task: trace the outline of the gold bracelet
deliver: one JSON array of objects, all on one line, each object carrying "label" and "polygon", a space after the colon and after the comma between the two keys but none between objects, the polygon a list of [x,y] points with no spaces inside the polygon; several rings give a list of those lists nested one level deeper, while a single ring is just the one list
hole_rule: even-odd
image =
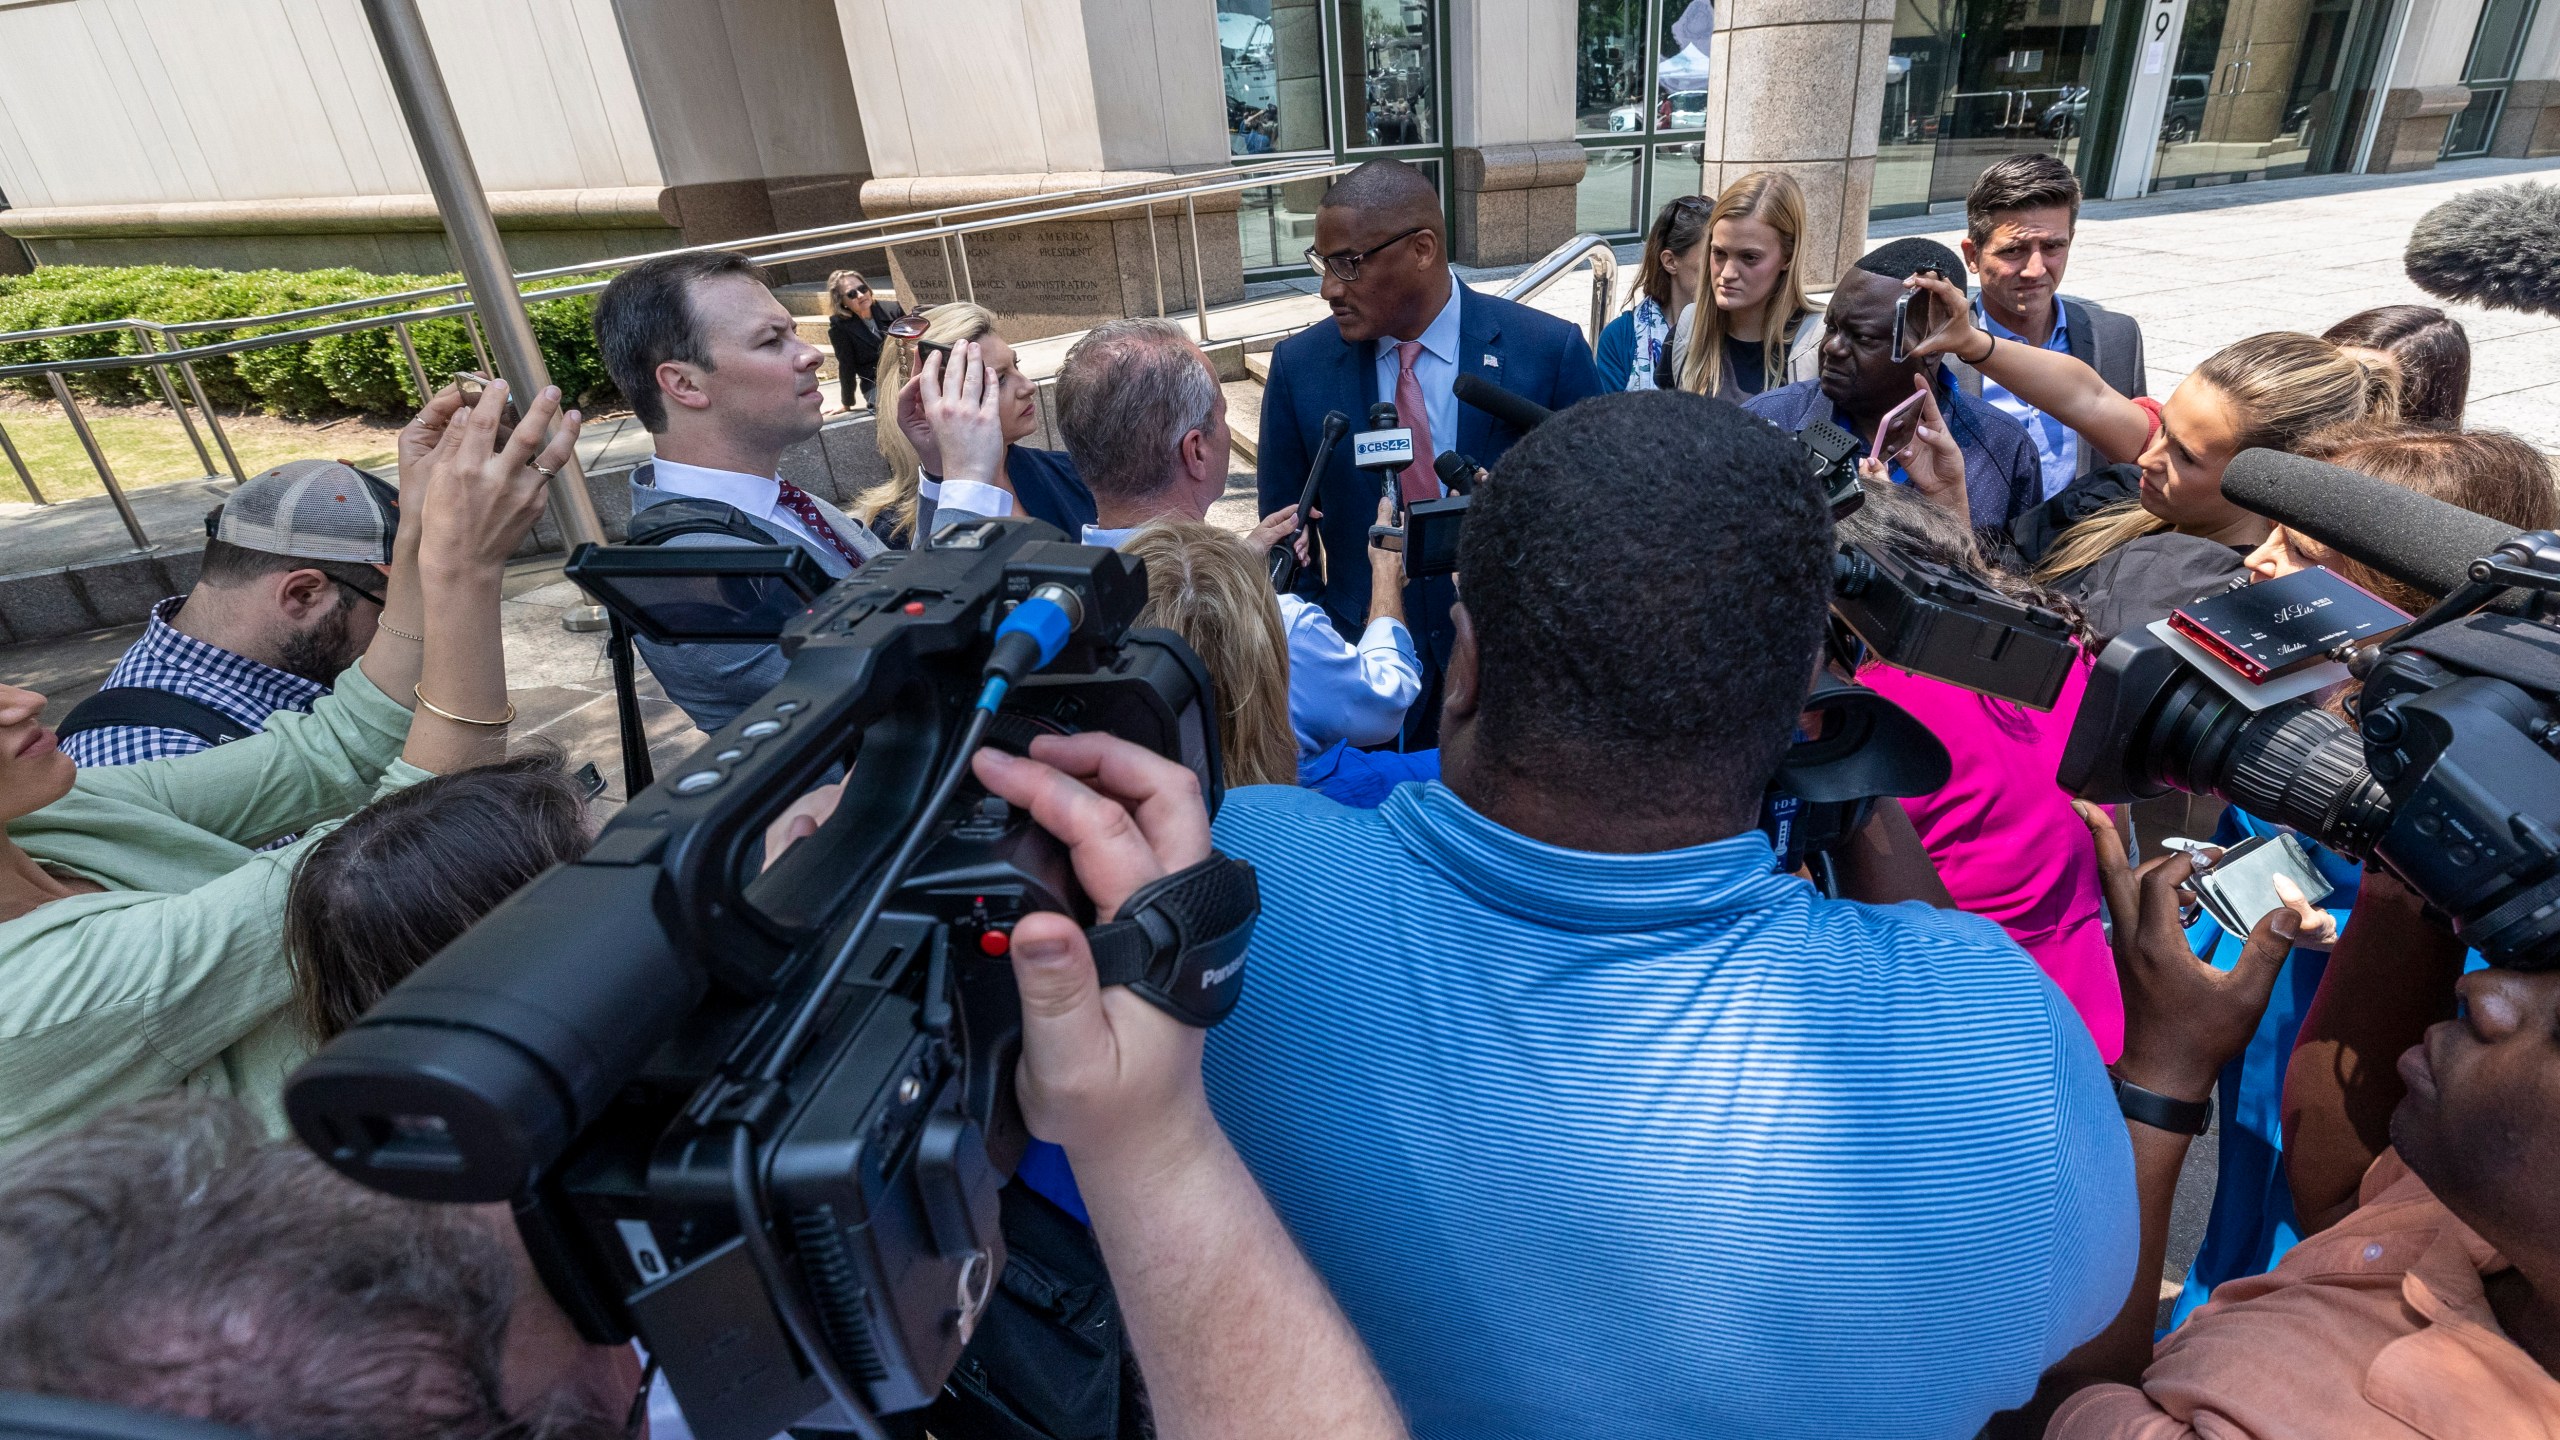
[{"label": "gold bracelet", "polygon": [[454,722],[473,726],[499,728],[510,725],[516,717],[516,707],[510,701],[505,715],[497,720],[483,720],[460,715],[442,708],[424,696],[419,686],[412,684],[413,695],[419,704],[434,715]]},{"label": "gold bracelet", "polygon": [[394,636],[417,643],[424,644],[424,638],[422,634],[414,634],[389,625],[386,620],[378,620],[377,628]]}]

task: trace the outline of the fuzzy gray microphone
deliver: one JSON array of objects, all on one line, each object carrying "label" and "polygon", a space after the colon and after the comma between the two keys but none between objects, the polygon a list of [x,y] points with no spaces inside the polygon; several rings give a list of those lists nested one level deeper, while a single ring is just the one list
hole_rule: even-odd
[{"label": "fuzzy gray microphone", "polygon": [[2406,273],[2416,285],[2439,298],[2490,307],[2560,314],[2560,186],[2519,183],[2470,191],[2433,208],[2415,224],[2404,258]]}]

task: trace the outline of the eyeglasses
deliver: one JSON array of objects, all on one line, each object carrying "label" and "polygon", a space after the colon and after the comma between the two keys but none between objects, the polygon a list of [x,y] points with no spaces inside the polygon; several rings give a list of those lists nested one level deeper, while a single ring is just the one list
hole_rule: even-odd
[{"label": "eyeglasses", "polygon": [[917,310],[890,322],[885,332],[889,337],[909,341],[920,339],[929,331],[931,322],[924,310]]},{"label": "eyeglasses", "polygon": [[344,589],[372,603],[378,608],[386,608],[383,595],[376,593],[345,579],[332,575],[330,579]]},{"label": "eyeglasses", "polygon": [[1417,226],[1362,251],[1348,251],[1327,255],[1320,254],[1311,246],[1304,251],[1304,259],[1319,275],[1328,274],[1346,284],[1356,282],[1362,267],[1369,258],[1415,235],[1430,230],[1430,226]]}]

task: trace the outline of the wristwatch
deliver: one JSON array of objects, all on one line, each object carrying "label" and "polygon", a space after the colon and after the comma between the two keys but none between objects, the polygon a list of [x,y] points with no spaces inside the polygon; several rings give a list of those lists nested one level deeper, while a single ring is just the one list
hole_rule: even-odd
[{"label": "wristwatch", "polygon": [[2212,1109],[2211,1100],[2185,1101],[2165,1096],[2129,1082],[2110,1072],[2110,1079],[2122,1114],[2128,1119],[2166,1132],[2196,1136],[2204,1134],[2210,1126]]}]

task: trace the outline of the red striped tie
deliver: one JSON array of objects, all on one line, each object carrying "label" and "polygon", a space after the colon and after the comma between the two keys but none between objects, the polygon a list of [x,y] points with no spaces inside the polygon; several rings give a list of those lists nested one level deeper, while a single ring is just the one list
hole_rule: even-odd
[{"label": "red striped tie", "polygon": [[814,499],[806,491],[786,480],[778,480],[778,501],[814,535],[849,563],[857,568],[863,564],[863,557],[852,550],[818,507]]}]

